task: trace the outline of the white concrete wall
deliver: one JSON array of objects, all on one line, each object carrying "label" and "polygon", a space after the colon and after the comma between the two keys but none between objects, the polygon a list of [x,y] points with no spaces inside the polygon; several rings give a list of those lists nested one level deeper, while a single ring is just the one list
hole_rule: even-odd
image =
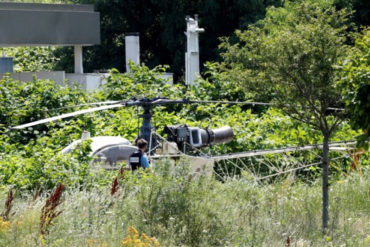
[{"label": "white concrete wall", "polygon": [[[63,71],[45,71],[41,72],[15,72],[10,74],[13,79],[25,82],[33,81],[33,78],[36,77],[37,79],[52,80],[56,83],[60,85],[69,85],[76,84],[82,89],[88,91],[92,91],[98,89],[102,85],[108,82],[107,81],[108,73],[90,73],[84,74],[66,73]],[[164,80],[170,85],[173,85],[173,73],[163,73],[161,77]],[[4,75],[0,74],[0,78]]]},{"label": "white concrete wall", "polygon": [[166,84],[173,85],[173,73],[162,73],[162,78],[168,83]]},{"label": "white concrete wall", "polygon": [[92,91],[97,89],[102,85],[106,83],[106,77],[109,75],[105,74],[95,73],[92,73],[88,74],[66,74],[66,79],[68,80],[68,84],[70,85],[75,84],[79,85],[81,89],[88,91]]},{"label": "white concrete wall", "polygon": [[38,79],[43,79],[47,80],[48,79],[52,80],[58,84],[62,85],[64,83],[65,79],[65,72],[63,71],[43,71],[39,72],[17,72],[11,73],[11,76],[13,79],[25,82],[33,81],[34,76],[35,77]]}]

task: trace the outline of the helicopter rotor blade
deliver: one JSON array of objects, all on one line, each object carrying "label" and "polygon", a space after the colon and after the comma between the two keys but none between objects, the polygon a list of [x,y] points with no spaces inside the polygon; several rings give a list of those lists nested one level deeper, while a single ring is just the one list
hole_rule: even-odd
[{"label": "helicopter rotor blade", "polygon": [[235,101],[227,101],[207,100],[196,100],[182,99],[176,100],[178,99],[158,99],[156,100],[151,102],[151,104],[156,105],[175,104],[173,103],[184,104],[200,104],[204,103],[215,104],[230,104],[249,105],[264,105],[269,106],[273,105],[272,103],[256,102],[251,102],[245,101],[247,102]]},{"label": "helicopter rotor blade", "polygon": [[51,109],[45,110],[49,112],[50,111],[54,111],[63,109],[67,109],[80,107],[84,106],[101,105],[107,105],[116,104],[121,102],[123,101],[106,101],[102,102],[98,102],[86,103],[77,105],[65,106]]},{"label": "helicopter rotor blade", "polygon": [[258,102],[254,102],[244,101],[246,102],[238,101],[226,101],[208,100],[188,100],[189,103],[206,103],[223,104],[230,104],[247,105],[264,105],[269,106],[273,105],[272,103]]},{"label": "helicopter rotor blade", "polygon": [[53,117],[44,119],[21,125],[10,128],[12,129],[21,129],[29,127],[54,121],[83,114],[89,113],[97,111],[111,109],[125,106],[125,104],[124,103],[120,103],[118,104],[108,105],[92,108],[82,110],[70,113],[68,113]]},{"label": "helicopter rotor blade", "polygon": [[[244,101],[246,102],[240,101],[226,101],[208,100],[185,100],[184,104],[185,103],[205,103],[224,104],[229,104],[248,105],[258,105],[267,106],[271,106],[275,105],[272,103],[258,102],[254,102]],[[342,108],[328,107],[327,110],[339,111],[343,111],[346,109]]]},{"label": "helicopter rotor blade", "polygon": [[181,104],[186,104],[187,102],[187,100],[181,99],[177,100],[179,99],[160,99],[162,98],[158,99],[152,102],[153,105],[159,105],[174,104],[178,103]]}]

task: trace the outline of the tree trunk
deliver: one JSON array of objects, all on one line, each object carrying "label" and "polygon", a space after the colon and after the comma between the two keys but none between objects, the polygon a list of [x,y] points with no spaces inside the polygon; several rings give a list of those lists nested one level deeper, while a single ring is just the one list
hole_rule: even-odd
[{"label": "tree trunk", "polygon": [[328,209],[329,205],[329,190],[328,177],[329,157],[329,135],[324,135],[323,152],[323,162],[322,183],[322,207],[323,205],[322,212],[322,232],[325,234],[328,225],[329,215]]}]

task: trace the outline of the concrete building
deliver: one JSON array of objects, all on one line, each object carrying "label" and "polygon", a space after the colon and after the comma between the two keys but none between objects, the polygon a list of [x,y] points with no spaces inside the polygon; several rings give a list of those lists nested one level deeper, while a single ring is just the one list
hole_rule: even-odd
[{"label": "concrete building", "polygon": [[22,81],[29,81],[35,76],[41,79],[51,79],[58,83],[63,83],[67,79],[71,83],[75,83],[80,84],[82,88],[89,90],[93,89],[104,83],[104,74],[85,74],[83,70],[83,46],[100,45],[100,14],[94,11],[94,5],[43,4],[25,3],[7,3],[2,2],[0,5],[0,47],[35,46],[74,46],[74,73],[68,74],[63,71],[18,72],[13,74],[12,58],[0,57],[0,75],[8,71],[13,78]]}]

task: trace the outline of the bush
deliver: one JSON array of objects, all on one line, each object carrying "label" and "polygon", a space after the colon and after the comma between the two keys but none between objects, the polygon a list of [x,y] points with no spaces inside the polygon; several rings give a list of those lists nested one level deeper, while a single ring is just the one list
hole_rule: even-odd
[{"label": "bush", "polygon": [[[114,110],[102,111],[79,116],[69,120],[58,121],[21,130],[13,131],[9,127],[79,109],[75,107],[51,111],[51,109],[91,102],[110,100],[127,99],[133,97],[149,97],[162,96],[172,98],[180,98],[222,100],[243,100],[253,97],[239,93],[238,86],[227,87],[228,83],[227,78],[217,74],[217,66],[209,65],[211,76],[206,80],[199,79],[196,85],[187,89],[181,85],[170,86],[164,83],[159,74],[166,68],[160,67],[151,70],[144,66],[132,66],[132,73],[119,74],[116,70],[111,71],[108,81],[101,89],[91,95],[76,88],[61,87],[50,81],[40,80],[24,83],[19,82],[7,77],[0,81],[0,100],[5,103],[0,106],[0,117],[1,121],[0,132],[0,164],[2,184],[13,184],[19,187],[31,189],[38,185],[50,188],[61,179],[68,185],[74,183],[81,184],[91,180],[85,152],[74,154],[70,157],[58,155],[61,150],[75,139],[79,139],[81,134],[85,130],[90,131],[92,136],[105,135],[119,135],[130,140],[134,140],[138,130],[138,114],[142,110],[131,107],[125,107]],[[320,135],[306,125],[298,123],[274,108],[267,108],[254,114],[254,108],[244,108],[239,106],[211,105],[172,105],[164,107],[155,107],[154,112],[154,123],[157,128],[157,132],[161,133],[165,125],[178,124],[186,124],[193,126],[216,128],[227,124],[233,128],[236,138],[230,144],[213,146],[203,151],[212,154],[221,154],[251,150],[263,149],[322,142]],[[358,132],[351,130],[347,123],[343,123],[332,141],[352,139]],[[307,162],[315,161],[315,156],[311,155],[300,161]],[[223,87],[228,92],[229,98],[222,91]],[[106,180],[102,179],[101,184],[106,184]],[[350,163],[343,166],[345,170]],[[236,169],[231,164],[229,168]],[[281,161],[274,159],[277,164]]]}]

